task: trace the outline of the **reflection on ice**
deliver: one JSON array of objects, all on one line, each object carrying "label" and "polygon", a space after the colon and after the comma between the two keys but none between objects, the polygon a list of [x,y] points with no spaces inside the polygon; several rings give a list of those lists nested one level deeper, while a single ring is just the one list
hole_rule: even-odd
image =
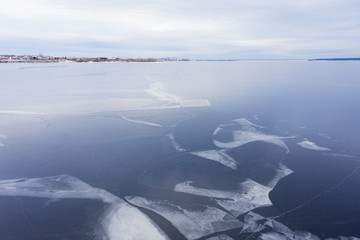
[{"label": "reflection on ice", "polygon": [[313,142],[310,141],[306,139],[303,141],[298,143],[301,147],[313,150],[323,151],[327,151],[331,149],[325,147],[321,147],[317,145]]},{"label": "reflection on ice", "polygon": [[[224,148],[232,148],[239,147],[248,143],[256,141],[261,141],[271,143],[279,146],[286,150],[286,152],[290,152],[287,146],[282,139],[289,137],[283,137],[272,135],[265,134],[257,130],[256,128],[263,128],[263,127],[252,123],[242,117],[241,119],[237,119],[228,124],[224,124],[219,126],[214,132],[214,143],[217,147]],[[223,131],[231,131],[232,135],[232,141],[226,142],[221,141],[217,140],[217,136]]]},{"label": "reflection on ice", "polygon": [[191,152],[191,154],[201,157],[206,159],[211,160],[218,162],[223,165],[230,168],[235,170],[237,169],[236,164],[237,164],[235,160],[224,151],[226,150],[219,150],[221,151],[215,150],[209,150],[207,151]]},{"label": "reflection on ice", "polygon": [[152,200],[140,197],[125,197],[129,202],[137,206],[146,208],[155,212],[167,219],[171,223],[188,239],[196,239],[219,231],[223,231],[235,228],[239,228],[243,225],[241,221],[229,215],[225,212],[219,209],[212,207],[198,205],[194,205],[194,209],[186,208],[182,207],[175,203],[164,200]]},{"label": "reflection on ice", "polygon": [[41,198],[62,199],[90,199],[99,200],[109,205],[109,207],[98,227],[98,234],[101,234],[101,239],[115,240],[120,239],[168,239],[166,235],[145,215],[137,209],[116,196],[102,189],[92,187],[76,178],[68,175],[55,176],[40,178],[30,178],[14,179],[0,180],[0,196],[17,196]]}]

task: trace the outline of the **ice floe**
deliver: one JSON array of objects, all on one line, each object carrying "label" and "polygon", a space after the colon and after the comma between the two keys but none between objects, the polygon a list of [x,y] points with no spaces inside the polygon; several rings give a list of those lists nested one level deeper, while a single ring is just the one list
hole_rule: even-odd
[{"label": "ice floe", "polygon": [[131,240],[136,239],[140,240],[145,239],[157,239],[166,240],[168,238],[154,222],[139,210],[116,196],[102,189],[95,188],[84,182],[74,177],[66,175],[59,175],[50,177],[38,178],[25,178],[0,180],[0,196],[13,196],[56,199],[90,199],[102,201],[109,206],[100,222],[100,226],[97,227],[101,239],[113,240],[124,239]]},{"label": "ice floe", "polygon": [[87,184],[74,177],[66,175],[58,175],[60,176],[55,176],[40,178],[25,178],[5,180],[0,180],[0,195],[5,196],[22,196],[31,197],[54,198],[70,198],[89,199],[93,199],[100,200],[106,203],[111,203],[117,201],[117,197],[102,189],[94,188]]},{"label": "ice floe", "polygon": [[146,125],[156,127],[162,127],[162,125],[155,123],[147,121],[138,120],[130,119],[122,115],[121,114],[121,118],[129,122],[130,122]]},{"label": "ice floe", "polygon": [[205,151],[191,152],[191,154],[210,160],[218,162],[223,165],[232,169],[236,170],[237,168],[237,163],[232,157],[227,154],[226,154],[225,150],[209,150]]},{"label": "ice floe", "polygon": [[327,151],[331,149],[325,147],[321,147],[317,145],[313,142],[309,141],[308,139],[304,139],[304,141],[298,143],[298,145],[304,148],[313,150],[322,151]]},{"label": "ice floe", "polygon": [[[283,140],[290,137],[282,137],[274,135],[265,134],[257,130],[257,128],[263,128],[263,127],[252,123],[244,118],[236,119],[231,122],[237,124],[236,128],[234,128],[233,124],[227,124],[229,125],[224,124],[219,126],[214,132],[213,136],[214,140],[214,144],[218,147],[223,148],[232,148],[239,147],[248,143],[256,141],[260,141],[274,144],[279,146],[286,150],[287,154],[289,151],[289,149]],[[233,139],[228,142],[223,142],[216,139],[218,134],[226,129],[231,130]]]},{"label": "ice floe", "polygon": [[231,191],[218,190],[210,189],[198,188],[191,185],[191,181],[180,183],[174,187],[174,191],[187,193],[195,195],[204,196],[214,198],[217,203],[218,204],[233,214],[233,215],[238,216],[260,206],[268,206],[272,205],[268,195],[272,188],[267,187],[260,184],[250,179],[248,179],[240,183],[238,189]]},{"label": "ice floe", "polygon": [[[219,231],[223,231],[235,228],[241,228],[244,224],[237,219],[229,215],[225,212],[217,208],[206,206],[202,206],[201,209],[194,209],[184,208],[175,203],[164,200],[153,200],[140,197],[125,197],[129,202],[137,206],[146,208],[155,212],[167,219],[174,226],[188,239],[196,239]],[[199,208],[199,204],[195,206]]]}]

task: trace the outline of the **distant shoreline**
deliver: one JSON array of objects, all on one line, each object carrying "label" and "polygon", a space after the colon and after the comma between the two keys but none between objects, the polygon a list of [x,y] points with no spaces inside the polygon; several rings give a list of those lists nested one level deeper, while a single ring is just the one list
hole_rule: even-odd
[{"label": "distant shoreline", "polygon": [[176,58],[124,58],[92,57],[61,57],[45,56],[41,55],[37,56],[25,55],[0,55],[0,63],[57,63],[70,62],[89,63],[106,62],[104,63],[121,62],[156,62],[179,61],[189,61],[189,59],[181,58],[182,59]]},{"label": "distant shoreline", "polygon": [[317,59],[308,59],[308,61],[360,61],[360,58],[319,58]]}]

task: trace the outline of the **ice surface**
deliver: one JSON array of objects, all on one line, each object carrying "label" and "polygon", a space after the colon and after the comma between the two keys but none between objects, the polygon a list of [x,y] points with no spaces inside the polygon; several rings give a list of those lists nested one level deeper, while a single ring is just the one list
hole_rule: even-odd
[{"label": "ice surface", "polygon": [[162,125],[155,123],[146,121],[138,120],[130,119],[126,117],[121,115],[121,118],[127,121],[140,124],[151,126],[156,127],[162,127]]},{"label": "ice surface", "polygon": [[166,235],[147,216],[137,209],[116,196],[102,189],[92,187],[86,183],[74,177],[66,175],[60,175],[51,177],[37,178],[30,178],[12,179],[0,180],[0,196],[19,196],[40,198],[63,199],[90,199],[99,200],[109,205],[108,209],[101,220],[98,228],[101,229],[101,239],[115,240],[122,239],[160,239],[168,239]]},{"label": "ice surface", "polygon": [[[255,128],[263,128],[263,127],[252,123],[244,118],[240,119],[236,119],[231,122],[239,124],[235,130],[232,124],[222,124],[215,130],[213,135],[214,139],[214,143],[217,147],[224,148],[232,148],[239,147],[248,143],[256,141],[261,141],[271,143],[279,146],[285,149],[288,154],[289,150],[287,146],[282,139],[286,138],[288,137],[282,137],[274,135],[265,134]],[[216,136],[222,131],[224,131],[224,129],[228,129],[232,130],[233,141],[227,142],[223,142],[216,140]],[[239,129],[241,130],[236,130]]]},{"label": "ice surface", "polygon": [[164,200],[152,200],[140,197],[125,197],[129,202],[137,206],[149,209],[159,214],[165,218],[170,222],[188,239],[196,239],[216,232],[217,231],[223,231],[235,228],[239,228],[243,226],[242,222],[234,218],[230,219],[227,213],[219,209],[212,207],[204,206],[200,209],[186,209],[175,203]]},{"label": "ice surface", "polygon": [[322,151],[327,151],[331,149],[325,147],[321,147],[317,145],[313,142],[310,141],[306,139],[303,141],[298,143],[301,147],[313,150]]},{"label": "ice surface", "polygon": [[272,189],[262,185],[250,179],[248,179],[240,183],[238,189],[231,191],[226,191],[210,189],[199,188],[191,186],[191,181],[180,183],[175,186],[174,190],[178,192],[183,192],[191,194],[216,198],[216,202],[234,215],[238,216],[253,209],[257,207],[264,206],[268,206],[272,205],[268,195]]},{"label": "ice surface", "polygon": [[205,151],[191,152],[191,154],[198,156],[199,156],[206,159],[215,161],[220,163],[225,166],[235,170],[237,169],[237,164],[235,160],[224,151],[226,150],[207,150],[209,151]]}]

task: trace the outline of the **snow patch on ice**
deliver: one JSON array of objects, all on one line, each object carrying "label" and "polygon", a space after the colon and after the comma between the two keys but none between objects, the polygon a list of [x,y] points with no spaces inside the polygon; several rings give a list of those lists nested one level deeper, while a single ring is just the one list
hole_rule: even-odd
[{"label": "snow patch on ice", "polygon": [[140,240],[145,239],[154,239],[167,240],[168,238],[156,224],[152,222],[149,218],[136,208],[130,205],[116,196],[102,189],[95,188],[84,182],[74,177],[66,175],[59,175],[50,177],[38,178],[25,178],[0,180],[0,196],[17,196],[41,198],[60,199],[90,199],[102,201],[110,206],[104,215],[98,227],[101,231],[101,240],[105,237],[109,240],[127,239],[130,240],[136,239]]},{"label": "snow patch on ice", "polygon": [[121,114],[121,118],[129,122],[130,122],[146,125],[156,127],[162,127],[162,125],[155,123],[147,121],[138,120],[130,119],[122,115]]},{"label": "snow patch on ice", "polygon": [[255,124],[251,122],[244,118],[238,118],[240,119],[235,119],[231,121],[238,123],[244,127],[253,129],[255,128],[251,128],[251,126],[254,127],[261,128],[265,128],[265,127]]},{"label": "snow patch on ice", "polygon": [[0,110],[0,114],[7,114],[24,115],[47,115],[47,113],[41,112],[26,111],[14,110]]},{"label": "snow patch on ice", "polygon": [[157,239],[162,240],[169,239],[161,229],[157,227],[153,221],[139,210],[136,208],[131,206],[125,202],[118,203],[120,204],[115,204],[109,208],[107,213],[101,223],[101,227],[107,238],[111,240],[136,240],[153,239]]},{"label": "snow patch on ice", "polygon": [[271,231],[273,232],[261,233],[261,234],[259,238],[259,240],[288,240],[290,239],[282,234],[275,232]]},{"label": "snow patch on ice", "polygon": [[183,99],[177,96],[170,93],[166,92],[164,87],[162,83],[161,82],[151,79],[149,80],[153,82],[149,84],[149,88],[144,91],[150,95],[155,97],[157,101],[164,102],[168,105],[176,105],[180,107],[194,107],[209,106],[211,105],[209,101],[205,99]]},{"label": "snow patch on ice", "polygon": [[295,239],[308,240],[321,240],[320,238],[313,234],[309,232],[301,231],[295,231]]},{"label": "snow patch on ice", "polygon": [[290,137],[282,137],[274,135],[265,134],[255,128],[263,128],[263,127],[252,123],[244,118],[239,118],[241,119],[236,119],[232,121],[239,125],[240,130],[233,130],[232,133],[233,137],[233,141],[227,142],[223,142],[216,140],[216,136],[228,126],[224,124],[219,126],[214,132],[213,136],[214,138],[214,143],[217,147],[224,148],[232,148],[239,147],[248,143],[256,141],[261,141],[271,143],[279,146],[286,150],[287,154],[289,151],[289,149],[282,139],[288,138]]},{"label": "snow patch on ice", "polygon": [[267,187],[269,187],[273,189],[281,179],[294,172],[282,163],[279,163],[278,168],[276,171],[276,175],[274,177],[267,185]]},{"label": "snow patch on ice", "polygon": [[250,179],[248,179],[240,183],[238,189],[231,191],[227,191],[210,189],[198,188],[191,185],[192,181],[185,182],[177,184],[174,188],[174,191],[187,193],[195,195],[204,196],[214,198],[217,203],[218,204],[230,212],[235,216],[238,216],[251,210],[257,207],[264,206],[271,206],[272,204],[269,198],[268,194],[273,189],[262,185]]},{"label": "snow patch on ice", "polygon": [[[7,139],[7,136],[3,134],[0,134],[0,139]],[[5,146],[0,140],[0,147],[4,147]]]},{"label": "snow patch on ice", "polygon": [[327,151],[331,149],[325,147],[321,147],[317,145],[313,142],[309,141],[308,139],[304,139],[304,141],[298,143],[298,145],[304,148],[313,150],[322,151]]},{"label": "snow patch on ice", "polygon": [[324,153],[324,155],[334,157],[338,157],[351,158],[355,158],[355,156],[353,155],[341,153]]},{"label": "snow patch on ice", "polygon": [[167,134],[167,136],[170,140],[172,144],[172,145],[176,151],[183,152],[187,151],[183,148],[177,143],[173,134]]},{"label": "snow patch on ice", "polygon": [[237,165],[236,161],[223,150],[217,151],[219,150],[207,150],[209,151],[205,151],[191,152],[191,154],[210,160],[218,162],[223,165],[230,168],[235,170],[237,169]]},{"label": "snow patch on ice", "polygon": [[242,222],[233,217],[231,219],[227,213],[219,209],[213,207],[203,206],[202,210],[194,210],[186,209],[172,202],[164,200],[152,200],[140,197],[125,197],[129,202],[137,206],[146,208],[155,212],[167,219],[170,222],[188,239],[196,239],[219,231],[223,231],[235,228],[239,228],[243,226]]},{"label": "snow patch on ice", "polygon": [[229,236],[225,234],[220,234],[220,235],[208,238],[205,240],[232,240],[234,239]]},{"label": "snow patch on ice", "polygon": [[118,198],[110,193],[102,189],[94,188],[87,184],[74,177],[66,175],[58,175],[60,176],[55,176],[40,178],[27,178],[4,180],[0,180],[0,195],[5,196],[22,196],[31,197],[54,198],[67,198],[90,199],[100,200],[106,203],[111,203],[116,202]]},{"label": "snow patch on ice", "polygon": [[283,224],[273,219],[268,219],[266,223],[264,225],[268,226],[273,229],[273,230],[283,234],[284,235],[290,238],[294,238],[295,234],[294,231],[293,231]]},{"label": "snow patch on ice", "polygon": [[261,141],[271,143],[279,146],[285,149],[288,154],[289,150],[286,144],[282,141],[282,137],[277,136],[273,135],[269,135],[258,132],[237,131],[233,131],[233,141],[231,142],[222,142],[215,140],[214,139],[214,143],[217,147],[224,148],[232,148],[239,147],[248,143],[256,141]]},{"label": "snow patch on ice", "polygon": [[189,193],[194,195],[205,196],[215,198],[220,198],[227,199],[235,201],[238,201],[244,198],[244,194],[240,192],[232,191],[227,191],[208,189],[194,187],[190,184],[194,183],[192,181],[188,181],[186,182],[180,183],[176,185],[175,184],[174,191],[179,192]]}]

